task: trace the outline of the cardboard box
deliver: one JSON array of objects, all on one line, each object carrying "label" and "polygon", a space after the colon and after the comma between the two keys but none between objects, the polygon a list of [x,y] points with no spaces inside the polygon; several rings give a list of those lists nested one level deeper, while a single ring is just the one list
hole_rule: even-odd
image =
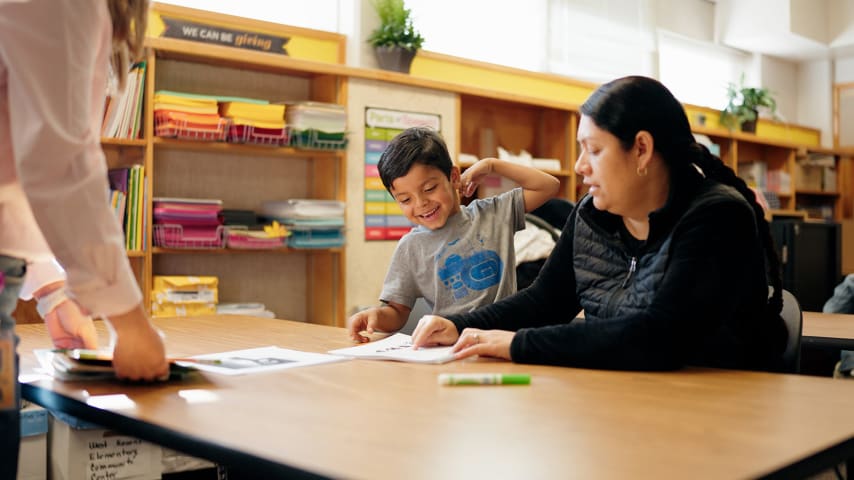
[{"label": "cardboard box", "polygon": [[823,187],[823,167],[815,166],[801,162],[797,162],[794,170],[795,184],[796,188],[800,190],[817,191],[822,191]]},{"label": "cardboard box", "polygon": [[132,437],[115,433],[87,422],[80,422],[71,417],[53,414],[49,416],[48,443],[50,478],[54,480],[153,480],[161,478],[161,447]]},{"label": "cardboard box", "polygon": [[152,291],[152,315],[156,317],[171,316],[186,316],[215,314],[218,301],[218,278],[211,276],[155,276]]},{"label": "cardboard box", "polygon": [[47,476],[47,443],[48,421],[47,411],[41,407],[26,401],[21,411],[21,438],[17,476],[16,480],[45,480]]},{"label": "cardboard box", "polygon": [[212,468],[215,472],[217,468],[215,464],[207,460],[191,456],[184,453],[163,447],[162,450],[162,472],[164,475],[203,470],[208,471]]}]

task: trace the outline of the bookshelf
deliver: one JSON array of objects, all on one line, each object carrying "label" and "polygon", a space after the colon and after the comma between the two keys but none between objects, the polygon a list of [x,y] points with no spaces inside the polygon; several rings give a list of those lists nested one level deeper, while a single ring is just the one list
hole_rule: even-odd
[{"label": "bookshelf", "polygon": [[[150,30],[146,39],[146,68],[142,138],[133,140],[103,139],[102,144],[110,168],[144,165],[145,216],[143,249],[128,251],[128,256],[150,311],[154,275],[175,275],[218,276],[219,302],[261,302],[278,317],[329,325],[342,325],[345,318],[345,247],[314,249],[279,248],[267,250],[244,250],[224,248],[164,248],[153,245],[152,199],[158,197],[221,198],[224,208],[258,210],[264,201],[300,198],[346,200],[346,152],[162,138],[154,135],[153,99],[155,91],[168,90],[201,94],[257,98],[277,102],[314,101],[345,104],[347,78],[334,63],[192,41],[158,36]],[[173,6],[154,4],[152,17],[155,31],[161,15],[226,26],[233,29],[287,37],[297,44],[304,37],[331,45],[339,52],[332,60],[343,59],[344,37]]]},{"label": "bookshelf", "polygon": [[498,156],[497,147],[501,147],[516,155],[524,149],[535,158],[551,159],[559,161],[560,169],[543,169],[560,180],[559,197],[574,201],[577,196],[576,188],[580,185],[573,170],[577,149],[575,140],[578,115],[574,111],[556,106],[534,105],[518,102],[491,99],[470,95],[460,95],[459,135],[461,152],[475,155],[479,158]]}]

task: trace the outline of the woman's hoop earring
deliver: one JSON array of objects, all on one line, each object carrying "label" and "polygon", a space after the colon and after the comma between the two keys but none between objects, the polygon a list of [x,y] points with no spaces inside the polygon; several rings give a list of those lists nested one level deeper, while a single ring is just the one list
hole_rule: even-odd
[{"label": "woman's hoop earring", "polygon": [[648,170],[647,167],[638,167],[636,170],[637,175],[641,177],[643,177],[647,175],[648,174]]}]

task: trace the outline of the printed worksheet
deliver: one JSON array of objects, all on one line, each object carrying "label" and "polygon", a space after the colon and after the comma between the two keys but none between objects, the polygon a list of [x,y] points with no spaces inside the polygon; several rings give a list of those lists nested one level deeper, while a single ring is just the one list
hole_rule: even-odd
[{"label": "printed worksheet", "polygon": [[237,375],[270,371],[327,363],[342,360],[341,357],[319,353],[298,351],[274,346],[264,347],[193,356],[188,362],[176,361],[179,365],[192,366],[199,370],[228,375]]},{"label": "printed worksheet", "polygon": [[352,347],[338,349],[329,351],[330,354],[366,359],[385,360],[419,363],[440,364],[449,362],[454,360],[454,355],[451,351],[453,346],[432,347],[413,349],[410,335],[398,333],[385,338]]}]

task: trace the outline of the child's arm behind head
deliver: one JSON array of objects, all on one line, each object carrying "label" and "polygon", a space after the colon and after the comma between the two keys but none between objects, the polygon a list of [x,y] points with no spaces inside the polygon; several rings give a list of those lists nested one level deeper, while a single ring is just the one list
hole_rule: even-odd
[{"label": "child's arm behind head", "polygon": [[494,158],[483,158],[464,171],[461,177],[461,193],[466,197],[471,196],[487,175],[492,173],[508,179],[520,185],[523,191],[526,212],[530,212],[537,208],[556,195],[560,186],[559,180],[553,176],[535,168]]}]

